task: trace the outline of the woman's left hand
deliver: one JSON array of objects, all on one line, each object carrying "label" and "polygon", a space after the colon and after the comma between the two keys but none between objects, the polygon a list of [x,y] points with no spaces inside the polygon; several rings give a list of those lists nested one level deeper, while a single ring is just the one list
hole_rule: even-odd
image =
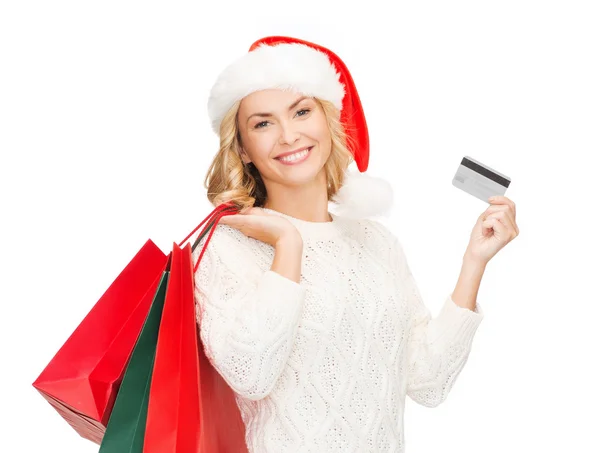
[{"label": "woman's left hand", "polygon": [[490,205],[479,217],[475,226],[472,231],[469,244],[465,253],[465,258],[472,259],[484,265],[501,249],[519,234],[519,229],[516,223],[516,208],[515,203],[505,196],[498,196],[490,201]]}]

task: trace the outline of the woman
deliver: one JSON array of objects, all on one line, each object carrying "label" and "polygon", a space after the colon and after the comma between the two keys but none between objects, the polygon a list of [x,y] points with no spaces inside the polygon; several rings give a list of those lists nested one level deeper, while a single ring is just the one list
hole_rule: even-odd
[{"label": "woman", "polygon": [[[384,210],[386,203],[373,207],[378,198],[389,201],[385,183],[374,188],[374,180],[353,176],[346,171],[353,160],[362,173],[368,166],[368,135],[360,102],[349,72],[338,57],[323,47],[292,38],[268,37],[253,44],[251,51],[222,71],[212,90],[208,106],[213,128],[220,135],[220,149],[209,170],[206,181],[209,199],[215,206],[230,200],[243,209],[239,214],[222,217],[195,274],[197,317],[205,350],[210,361],[234,391],[246,428],[246,440],[250,453],[291,452],[404,452],[403,414],[406,394],[421,405],[433,407],[444,401],[468,357],[473,337],[484,315],[475,299],[486,262],[517,234],[513,203],[503,196],[480,216],[471,236],[457,287],[447,298],[438,316],[433,319],[423,302],[399,241],[381,222],[366,218]],[[346,215],[328,213],[328,201],[337,202]],[[193,252],[196,260],[204,243]]]}]

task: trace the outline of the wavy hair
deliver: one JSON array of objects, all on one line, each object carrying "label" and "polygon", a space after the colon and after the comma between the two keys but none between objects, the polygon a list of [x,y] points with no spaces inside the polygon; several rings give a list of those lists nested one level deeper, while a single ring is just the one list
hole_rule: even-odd
[{"label": "wavy hair", "polygon": [[[245,164],[241,157],[241,139],[238,126],[237,115],[241,100],[237,101],[229,110],[223,119],[220,126],[220,147],[211,164],[205,177],[204,186],[207,190],[207,197],[214,207],[226,202],[234,203],[240,210],[250,207],[263,207],[267,199],[267,191],[260,173],[253,163]],[[324,166],[326,175],[328,200],[331,200],[343,184],[346,170],[350,164],[354,161],[354,157],[347,147],[349,138],[346,133],[343,125],[340,121],[340,112],[331,102],[315,98],[324,112],[332,140],[331,153]]]}]

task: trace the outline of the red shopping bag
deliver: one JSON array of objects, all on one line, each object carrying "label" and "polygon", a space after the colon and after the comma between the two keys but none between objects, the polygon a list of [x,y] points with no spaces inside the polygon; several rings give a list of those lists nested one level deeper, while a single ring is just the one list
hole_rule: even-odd
[{"label": "red shopping bag", "polygon": [[[42,395],[81,436],[97,444],[101,443],[120,385],[132,352],[142,328],[169,257],[165,254],[149,239],[113,282],[32,384]],[[182,244],[209,219],[213,220],[211,227],[216,224],[215,214],[224,215],[238,211],[230,204],[221,204],[183,240]]]},{"label": "red shopping bag", "polygon": [[148,240],[105,292],[45,368],[33,384],[42,395],[81,436],[99,444],[102,438],[123,374],[148,312],[168,258],[152,241]]},{"label": "red shopping bag", "polygon": [[177,244],[173,245],[170,277],[160,327],[151,383],[143,453],[241,453],[248,452],[245,441],[245,428],[232,390],[208,360],[201,345],[194,307],[194,284],[193,275],[221,216],[234,214],[235,210],[224,210],[216,214],[200,236],[210,233],[196,264],[192,269],[192,249],[188,243],[182,250]]}]

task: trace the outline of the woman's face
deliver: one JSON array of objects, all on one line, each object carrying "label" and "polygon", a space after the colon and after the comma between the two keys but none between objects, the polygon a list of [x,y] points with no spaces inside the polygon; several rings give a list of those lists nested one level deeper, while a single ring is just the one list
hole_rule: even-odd
[{"label": "woman's face", "polygon": [[275,89],[253,92],[242,100],[238,112],[238,124],[242,145],[242,158],[245,163],[253,162],[259,171],[268,190],[269,182],[290,186],[302,185],[316,181],[325,164],[331,152],[331,138],[325,115],[319,103],[312,98],[294,92]]}]

